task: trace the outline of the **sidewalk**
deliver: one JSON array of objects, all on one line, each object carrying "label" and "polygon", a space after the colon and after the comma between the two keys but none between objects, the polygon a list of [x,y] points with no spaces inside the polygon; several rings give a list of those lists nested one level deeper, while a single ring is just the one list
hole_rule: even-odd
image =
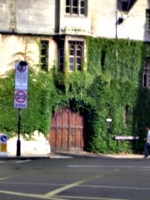
[{"label": "sidewalk", "polygon": [[123,159],[141,159],[145,156],[141,154],[98,154],[86,152],[82,151],[84,152],[72,153],[74,152],[61,152],[46,154],[21,154],[21,156],[11,155],[0,155],[0,160],[8,160],[13,159],[24,160],[28,159],[32,160],[41,159],[49,159],[58,158],[56,159],[63,158],[67,158],[80,157],[99,158],[106,158]]},{"label": "sidewalk", "polygon": [[57,153],[53,155],[52,153],[51,158],[59,156],[65,156],[80,157],[95,157],[108,158],[123,159],[129,158],[133,159],[133,158],[137,159],[141,158],[140,159],[144,157],[144,153],[143,155],[141,154],[99,154],[86,152],[82,151],[84,152],[75,153],[69,152],[57,152]]}]

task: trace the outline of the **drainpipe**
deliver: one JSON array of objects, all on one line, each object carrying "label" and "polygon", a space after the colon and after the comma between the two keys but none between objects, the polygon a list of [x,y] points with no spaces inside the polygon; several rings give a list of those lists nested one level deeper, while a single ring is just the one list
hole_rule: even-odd
[{"label": "drainpipe", "polygon": [[116,34],[115,38],[118,39],[118,29],[117,31],[118,27],[118,10],[116,8]]}]

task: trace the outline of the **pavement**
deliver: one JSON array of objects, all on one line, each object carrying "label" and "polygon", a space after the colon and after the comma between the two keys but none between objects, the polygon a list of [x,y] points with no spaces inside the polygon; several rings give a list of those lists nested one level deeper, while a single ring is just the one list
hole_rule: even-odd
[{"label": "pavement", "polygon": [[[51,159],[57,158],[55,159],[64,158],[81,157],[97,158],[106,158],[123,159],[141,159],[145,156],[141,154],[103,154],[97,153],[99,154],[93,153],[91,153],[83,151],[81,152],[74,153],[72,152],[59,152],[47,154],[21,154],[20,156],[5,154],[0,154],[0,160],[5,160],[14,159],[23,160],[30,159],[34,160],[39,159]],[[149,156],[148,160],[150,158]]]},{"label": "pavement", "polygon": [[[50,154],[50,157],[53,158],[68,156],[75,157],[95,157],[100,158],[98,157],[105,158],[113,158],[117,159],[130,158],[143,158],[144,156],[144,154],[103,154],[97,153],[99,154],[93,153],[91,153],[83,151],[83,152],[74,153],[70,152],[58,152],[54,154]],[[149,156],[148,159],[150,158]]]}]

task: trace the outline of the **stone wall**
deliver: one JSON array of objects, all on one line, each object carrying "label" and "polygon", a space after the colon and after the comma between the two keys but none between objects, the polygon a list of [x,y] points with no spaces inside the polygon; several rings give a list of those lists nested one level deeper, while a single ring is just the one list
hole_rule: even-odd
[{"label": "stone wall", "polygon": [[[38,134],[38,133],[36,130],[32,137],[33,138],[28,140],[30,141],[26,141],[23,137],[20,138],[21,144],[21,155],[46,155],[50,153],[51,151],[50,145],[48,140],[42,135],[44,134]],[[16,137],[9,139],[8,137],[7,148],[7,155],[16,155],[17,145],[17,137]]]},{"label": "stone wall", "polygon": [[[105,1],[107,0],[88,0],[86,7],[87,14],[84,16],[67,15],[65,12],[65,0],[46,0],[42,1],[38,0],[0,0],[0,32],[17,33],[31,34],[50,35],[60,34],[81,35],[90,35],[96,37],[116,38],[116,22],[122,13],[116,12],[117,8],[117,0]],[[126,19],[121,24],[117,26],[117,34],[118,38],[121,38],[137,40],[143,40],[150,41],[150,35],[145,30],[145,25],[146,17],[145,12],[147,8],[149,8],[149,0],[137,0],[129,11],[124,15]]]},{"label": "stone wall", "polygon": [[53,66],[56,59],[56,54],[55,50],[56,48],[56,44],[54,40],[50,37],[36,37],[36,41],[34,36],[19,35],[11,34],[0,34],[0,46],[2,50],[0,53],[0,61],[1,59],[0,66],[0,74],[2,74],[11,69],[15,69],[15,62],[18,60],[24,60],[23,56],[20,54],[18,53],[20,52],[24,53],[25,51],[25,47],[27,47],[27,52],[29,52],[29,51],[31,52],[26,54],[31,57],[34,62],[30,62],[30,67],[35,67],[35,69],[39,61],[39,50],[37,42],[39,39],[39,41],[42,40],[40,39],[49,41],[48,58],[49,68]]}]

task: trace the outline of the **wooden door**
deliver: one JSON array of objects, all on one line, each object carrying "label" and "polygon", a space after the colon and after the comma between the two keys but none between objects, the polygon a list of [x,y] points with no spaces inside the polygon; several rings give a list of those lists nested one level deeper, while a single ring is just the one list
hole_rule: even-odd
[{"label": "wooden door", "polygon": [[83,115],[73,112],[70,109],[64,108],[59,112],[55,113],[54,114],[51,121],[51,126],[49,140],[51,146],[51,150],[52,152],[59,151],[70,151],[75,152],[79,151],[84,150],[86,140],[86,136],[84,126],[84,119]]}]

